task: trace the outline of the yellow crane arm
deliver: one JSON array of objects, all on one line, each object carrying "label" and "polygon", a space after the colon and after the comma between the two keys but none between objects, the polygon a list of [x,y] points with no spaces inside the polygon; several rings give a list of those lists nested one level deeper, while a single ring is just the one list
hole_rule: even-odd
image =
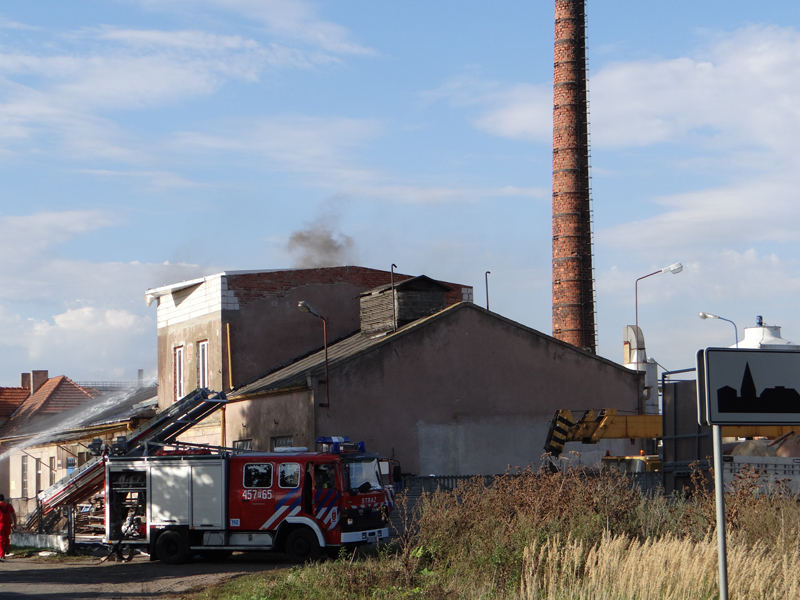
[{"label": "yellow crane arm", "polygon": [[[566,442],[577,441],[587,444],[596,443],[602,439],[645,439],[662,437],[662,415],[619,415],[616,409],[588,410],[580,420],[575,420],[570,410],[562,409],[556,411],[552,421],[545,446],[545,450],[555,456],[560,455]],[[796,430],[791,426],[753,426],[723,426],[721,432],[723,437],[755,437],[759,436],[774,439],[781,435]]]}]

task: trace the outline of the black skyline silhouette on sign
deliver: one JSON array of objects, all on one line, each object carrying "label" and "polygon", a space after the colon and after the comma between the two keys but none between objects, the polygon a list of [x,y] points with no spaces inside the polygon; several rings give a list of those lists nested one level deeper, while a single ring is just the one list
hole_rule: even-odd
[{"label": "black skyline silhouette on sign", "polygon": [[718,412],[723,413],[800,413],[800,394],[795,389],[778,386],[771,388],[765,388],[760,395],[756,395],[756,389],[748,362],[746,364],[740,394],[732,387],[725,386],[717,390]]}]

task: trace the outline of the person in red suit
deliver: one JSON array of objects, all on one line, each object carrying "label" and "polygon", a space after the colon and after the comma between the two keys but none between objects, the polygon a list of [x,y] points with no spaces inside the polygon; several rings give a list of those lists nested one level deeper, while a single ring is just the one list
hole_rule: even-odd
[{"label": "person in red suit", "polygon": [[13,527],[16,527],[17,520],[15,510],[10,503],[6,503],[4,495],[0,493],[0,561],[4,561],[4,557],[10,551],[10,533]]}]

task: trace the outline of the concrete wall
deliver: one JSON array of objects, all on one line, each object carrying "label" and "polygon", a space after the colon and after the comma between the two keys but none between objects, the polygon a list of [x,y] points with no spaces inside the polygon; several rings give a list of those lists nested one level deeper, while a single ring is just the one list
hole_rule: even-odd
[{"label": "concrete wall", "polygon": [[213,390],[228,390],[227,371],[227,348],[225,330],[220,318],[221,313],[217,312],[196,317],[189,321],[185,321],[175,325],[166,326],[158,329],[158,394],[159,408],[163,410],[172,404],[176,399],[176,383],[173,376],[173,349],[182,345],[184,351],[184,392],[188,393],[198,387],[198,355],[197,348],[198,342],[208,340],[209,388]]},{"label": "concrete wall", "polygon": [[[10,498],[10,456],[6,454],[5,458],[0,459],[0,494],[3,494],[6,498]],[[0,449],[0,455],[5,451]]]},{"label": "concrete wall", "polygon": [[292,436],[294,446],[304,446],[313,451],[315,447],[314,410],[314,397],[312,391],[307,389],[280,394],[269,395],[255,399],[236,402],[229,404],[226,409],[226,436],[228,445],[232,446],[238,440],[252,440],[252,448],[258,450],[271,451],[270,439],[274,437]]},{"label": "concrete wall", "polygon": [[206,444],[214,446],[224,445],[221,433],[222,415],[222,411],[218,410],[177,438],[181,442],[196,444]]},{"label": "concrete wall", "polygon": [[67,535],[53,534],[43,534],[15,531],[10,534],[10,543],[15,546],[22,547],[30,547],[44,549],[51,549],[65,554],[69,548],[69,541]]},{"label": "concrete wall", "polygon": [[223,316],[224,320],[230,323],[234,381],[234,387],[239,387],[296,358],[317,350],[323,347],[323,322],[313,315],[301,312],[297,307],[299,301],[304,300],[326,317],[329,343],[348,336],[360,329],[358,296],[364,289],[349,283],[309,284],[300,286],[285,292],[281,297],[259,299],[245,305],[237,312],[228,311]]},{"label": "concrete wall", "polygon": [[344,435],[367,442],[368,449],[400,460],[404,470],[421,474],[487,474],[503,472],[508,467],[536,465],[542,453],[550,419],[557,408],[569,408],[577,412],[591,408],[615,408],[636,413],[641,380],[635,372],[509,322],[470,304],[434,321],[340,367],[330,370],[330,409],[316,407],[316,435]]},{"label": "concrete wall", "polygon": [[[330,343],[359,331],[359,293],[389,283],[389,272],[359,267],[338,267],[322,269],[305,269],[271,272],[232,273],[208,278],[202,283],[160,297],[158,307],[158,354],[159,408],[164,409],[175,401],[175,382],[173,376],[173,348],[184,346],[184,391],[189,392],[197,387],[197,341],[209,339],[210,389],[230,391],[232,375],[233,388],[239,387],[301,356],[321,348],[323,344],[322,320],[298,310],[297,303],[303,299],[326,317]],[[448,283],[454,290],[447,295],[449,304],[472,298],[472,288]],[[228,365],[227,328],[229,324],[231,341],[230,358],[232,369],[229,377]],[[395,281],[409,279],[408,275],[396,274]]]}]

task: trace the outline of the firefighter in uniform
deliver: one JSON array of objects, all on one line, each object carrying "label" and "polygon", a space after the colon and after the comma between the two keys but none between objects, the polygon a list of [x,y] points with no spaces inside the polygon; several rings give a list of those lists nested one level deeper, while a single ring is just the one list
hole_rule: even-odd
[{"label": "firefighter in uniform", "polygon": [[0,561],[4,561],[5,555],[9,553],[10,547],[10,533],[12,528],[16,526],[17,519],[15,511],[13,507],[10,503],[6,503],[4,495],[0,493]]}]

